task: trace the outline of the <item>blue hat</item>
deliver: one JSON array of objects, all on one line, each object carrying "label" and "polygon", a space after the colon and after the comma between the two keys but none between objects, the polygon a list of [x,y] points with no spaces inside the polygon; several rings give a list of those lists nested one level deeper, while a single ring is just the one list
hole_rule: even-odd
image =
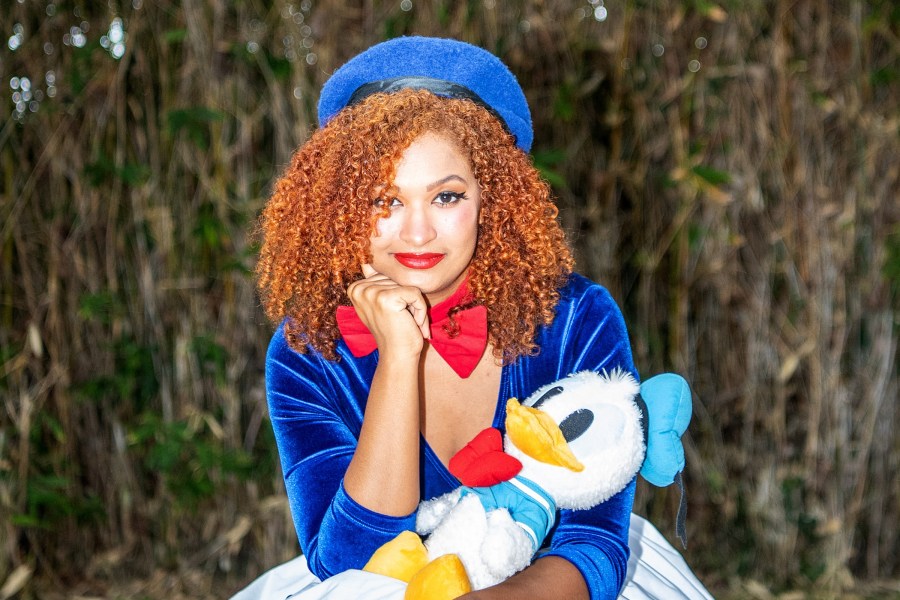
[{"label": "blue hat", "polygon": [[404,88],[427,89],[440,96],[470,99],[484,106],[494,113],[515,137],[517,146],[528,153],[533,140],[532,122],[526,98],[514,75],[498,58],[486,50],[457,40],[412,36],[396,38],[373,46],[353,58],[337,70],[323,86],[318,105],[319,126],[323,126],[344,107],[355,103],[375,92],[389,92]]}]

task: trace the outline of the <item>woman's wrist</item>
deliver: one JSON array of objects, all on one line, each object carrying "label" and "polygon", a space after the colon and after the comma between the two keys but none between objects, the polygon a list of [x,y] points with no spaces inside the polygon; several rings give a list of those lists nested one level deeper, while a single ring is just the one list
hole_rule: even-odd
[{"label": "woman's wrist", "polygon": [[389,345],[383,349],[379,347],[379,355],[377,368],[386,369],[400,373],[411,370],[417,374],[423,350],[424,350],[424,343],[418,346],[405,344],[403,345]]}]

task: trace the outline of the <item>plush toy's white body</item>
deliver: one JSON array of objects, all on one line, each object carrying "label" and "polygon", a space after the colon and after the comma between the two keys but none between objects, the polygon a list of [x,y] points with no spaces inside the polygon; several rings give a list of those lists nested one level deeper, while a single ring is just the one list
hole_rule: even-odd
[{"label": "plush toy's white body", "polygon": [[[559,425],[573,454],[585,467],[579,472],[538,461],[523,452],[506,435],[503,450],[521,461],[524,467],[519,475],[537,484],[556,502],[558,508],[585,509],[599,504],[623,489],[639,471],[645,454],[642,414],[635,401],[640,386],[630,374],[620,371],[602,375],[587,371],[572,375],[538,390],[522,404],[544,411]],[[532,538],[503,508],[486,511],[476,495],[464,495],[458,489],[443,496],[421,503],[418,511],[416,528],[419,535],[429,535],[425,542],[430,559],[453,552],[460,557],[474,589],[481,589],[496,584],[528,566],[534,553]]]},{"label": "plush toy's white body", "polygon": [[421,535],[431,534],[425,542],[430,560],[446,554],[457,554],[465,567],[473,589],[481,589],[503,581],[529,564],[533,553],[531,540],[525,531],[515,523],[507,510],[501,509],[486,511],[477,497],[471,494],[460,499],[460,491],[456,490],[445,495],[422,503],[417,516],[417,532]]}]

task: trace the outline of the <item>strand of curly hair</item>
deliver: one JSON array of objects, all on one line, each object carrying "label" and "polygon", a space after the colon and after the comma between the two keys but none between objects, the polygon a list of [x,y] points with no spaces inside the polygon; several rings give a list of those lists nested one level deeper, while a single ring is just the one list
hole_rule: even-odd
[{"label": "strand of curly hair", "polygon": [[468,270],[468,286],[473,297],[488,308],[488,333],[495,357],[507,362],[539,350],[534,342],[537,327],[552,322],[559,291],[574,265],[547,185],[501,123],[486,110],[470,101],[440,98],[426,91],[405,90],[390,94],[376,94],[338,114],[299,148],[277,183],[260,219],[261,251],[256,270],[260,295],[267,317],[275,323],[285,321],[286,341],[299,353],[312,348],[330,360],[336,359],[335,345],[340,336],[335,317],[336,307],[349,304],[346,287],[361,276],[361,264],[370,260],[369,241],[377,220],[386,215],[372,207],[379,191],[390,187],[401,154],[416,138],[428,132],[445,136],[467,154],[481,190],[482,210],[477,248]]}]

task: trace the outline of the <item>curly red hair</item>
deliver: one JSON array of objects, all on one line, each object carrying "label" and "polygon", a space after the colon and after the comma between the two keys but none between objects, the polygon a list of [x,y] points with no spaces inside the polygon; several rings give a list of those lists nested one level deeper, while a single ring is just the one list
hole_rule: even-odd
[{"label": "curly red hair", "polygon": [[481,220],[476,250],[468,270],[468,286],[475,300],[488,308],[489,336],[496,357],[507,362],[539,350],[534,342],[537,326],[551,323],[559,296],[558,290],[572,270],[573,261],[548,188],[529,159],[499,121],[484,108],[470,101],[440,98],[427,91],[405,90],[390,94],[376,94],[351,107],[345,108],[298,149],[276,186],[260,218],[262,245],[256,272],[263,305],[268,318],[277,323],[286,318],[285,333],[289,346],[302,353],[310,347],[330,359],[335,359],[335,343],[340,336],[335,317],[336,307],[349,304],[346,287],[361,276],[361,264],[370,260],[369,241],[380,213],[372,205],[380,190],[389,188],[402,152],[423,133],[440,134],[453,141],[469,159],[481,190]]}]

